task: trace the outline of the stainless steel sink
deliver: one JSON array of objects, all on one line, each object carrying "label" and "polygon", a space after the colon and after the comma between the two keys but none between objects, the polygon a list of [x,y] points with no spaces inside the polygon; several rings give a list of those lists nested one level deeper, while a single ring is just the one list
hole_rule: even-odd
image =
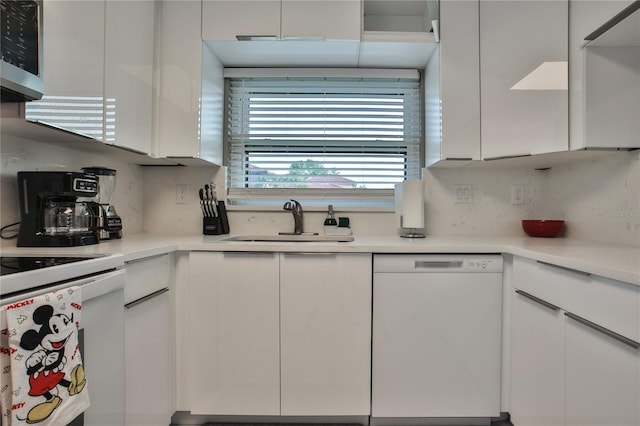
[{"label": "stainless steel sink", "polygon": [[236,235],[223,239],[223,241],[259,242],[349,242],[354,241],[354,236],[328,236],[309,233],[304,234],[282,234],[260,235]]}]

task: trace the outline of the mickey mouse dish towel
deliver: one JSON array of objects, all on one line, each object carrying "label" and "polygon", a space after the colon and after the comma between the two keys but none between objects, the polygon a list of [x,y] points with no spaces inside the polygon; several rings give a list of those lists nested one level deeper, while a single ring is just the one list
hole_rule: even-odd
[{"label": "mickey mouse dish towel", "polygon": [[[7,330],[2,330],[2,337],[8,339],[8,350],[2,342],[2,389],[2,426],[11,426],[34,424],[50,426],[65,426],[90,406],[85,374],[78,343],[78,331],[80,327],[81,301],[81,287],[72,287],[5,306]],[[10,399],[5,396],[6,392],[10,392]]]}]

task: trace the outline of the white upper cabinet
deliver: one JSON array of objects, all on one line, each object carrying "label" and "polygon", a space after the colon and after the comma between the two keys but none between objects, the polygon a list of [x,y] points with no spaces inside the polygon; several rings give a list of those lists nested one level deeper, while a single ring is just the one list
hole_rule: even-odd
[{"label": "white upper cabinet", "polygon": [[408,1],[388,0],[363,0],[362,5],[362,41],[359,54],[358,63],[360,67],[385,68],[396,68],[401,67],[423,69],[426,65],[436,46],[436,39],[439,1],[435,0],[412,0]]},{"label": "white upper cabinet", "polygon": [[481,146],[482,156],[484,160],[565,151],[568,147],[568,1],[508,1],[480,0],[480,30],[481,122]]},{"label": "white upper cabinet", "polygon": [[155,1],[138,0],[136,1],[106,1],[105,62],[105,79],[104,83],[106,104],[105,117],[105,142],[148,155],[152,150],[152,117]]},{"label": "white upper cabinet", "polygon": [[333,0],[329,1],[315,0],[272,0],[260,1],[240,0],[230,1],[202,0],[202,38],[211,51],[227,67],[319,67],[323,66],[350,67],[357,67],[359,47],[361,12],[360,0]]},{"label": "white upper cabinet", "polygon": [[202,11],[202,39],[237,40],[239,36],[278,39],[295,39],[360,40],[360,0],[301,1],[297,0],[268,0],[262,1],[240,0],[231,1],[203,0]]},{"label": "white upper cabinet", "polygon": [[201,0],[161,0],[159,4],[159,42],[157,64],[158,97],[156,101],[155,120],[156,157],[169,158],[181,164],[205,164],[209,163],[220,164],[222,157],[222,94],[224,82],[222,75],[222,66],[217,59],[204,49],[201,37]]},{"label": "white upper cabinet", "polygon": [[425,71],[426,154],[426,165],[431,166],[442,161],[449,163],[455,163],[473,160],[480,160],[480,111],[479,28],[478,0],[467,0],[463,1],[449,1],[440,3],[440,40],[439,47],[430,60]]},{"label": "white upper cabinet", "polygon": [[[640,122],[639,118],[640,114],[640,10],[637,10],[618,24],[590,42],[584,39],[631,4],[631,0],[615,1],[578,1],[572,0],[570,11],[570,31],[569,52],[571,64],[570,71],[570,146],[572,150],[595,148],[640,148]],[[614,37],[626,27],[630,29],[628,37]]]},{"label": "white upper cabinet", "polygon": [[104,93],[103,89],[104,75],[105,13],[105,1],[71,1],[61,0],[43,2],[44,66],[44,94],[42,100],[27,102],[25,116],[26,120],[39,122],[96,140],[103,141]]},{"label": "white upper cabinet", "polygon": [[281,38],[286,39],[306,38],[332,40],[360,40],[361,4],[359,0],[317,0],[313,1],[287,0],[282,0],[281,31]]},{"label": "white upper cabinet", "polygon": [[260,36],[270,38],[280,38],[281,0],[232,0],[228,1],[208,0],[202,0],[202,39],[231,40],[237,40],[237,36]]}]

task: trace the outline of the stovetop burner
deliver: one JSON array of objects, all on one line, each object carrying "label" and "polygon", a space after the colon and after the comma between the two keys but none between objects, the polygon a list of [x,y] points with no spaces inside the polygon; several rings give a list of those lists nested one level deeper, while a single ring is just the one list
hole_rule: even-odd
[{"label": "stovetop burner", "polygon": [[92,259],[92,257],[12,257],[4,257],[0,257],[0,276],[10,275],[11,274],[33,270],[55,266]]}]

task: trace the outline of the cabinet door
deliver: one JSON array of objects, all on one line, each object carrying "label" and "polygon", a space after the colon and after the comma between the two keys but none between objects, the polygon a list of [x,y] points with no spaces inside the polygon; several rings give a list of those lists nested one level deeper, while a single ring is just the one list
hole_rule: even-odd
[{"label": "cabinet door", "polygon": [[140,426],[154,426],[171,423],[171,417],[175,410],[175,352],[173,334],[174,322],[171,293],[165,292],[134,306],[130,306],[125,312],[126,358],[126,424]]},{"label": "cabinet door", "polygon": [[107,103],[105,122],[105,142],[146,154],[151,152],[152,113],[155,5],[155,1],[137,0],[133,1],[106,1],[106,11],[105,96]]},{"label": "cabinet door", "polygon": [[281,0],[233,0],[229,1],[209,0],[203,0],[202,7],[202,40],[236,40],[236,36],[263,36],[280,37]]},{"label": "cabinet door", "polygon": [[177,157],[200,158],[200,121],[202,66],[201,13],[202,4],[200,0],[162,0],[159,4],[159,51],[157,68],[159,87],[155,119],[156,141],[156,157]]},{"label": "cabinet door", "polygon": [[566,318],[566,425],[571,426],[639,425],[640,421],[639,413],[640,385],[638,369],[640,368],[640,349],[630,346],[585,325],[571,318]]},{"label": "cabinet door", "polygon": [[514,291],[512,300],[511,363],[511,403],[510,412],[513,423],[518,425],[545,426],[564,425],[564,318],[561,310],[541,303]]},{"label": "cabinet door", "polygon": [[480,113],[479,24],[479,4],[477,0],[471,1],[448,1],[440,3],[440,39],[439,48],[430,61],[426,69],[426,114],[427,124],[426,142],[427,166],[442,160],[480,160]]},{"label": "cabinet door", "polygon": [[481,150],[483,159],[488,159],[563,151],[568,150],[568,94],[567,90],[568,32],[568,1],[526,1],[510,0],[506,1],[480,0],[480,53],[481,97]]},{"label": "cabinet door", "polygon": [[126,424],[140,426],[153,426],[171,423],[171,417],[175,410],[176,367],[175,362],[175,319],[173,306],[174,260],[172,255],[165,254],[126,263],[125,305],[126,367]]},{"label": "cabinet door", "polygon": [[[569,83],[570,121],[570,149],[582,149],[587,147],[588,138],[585,134],[585,126],[589,124],[585,115],[586,109],[586,71],[585,67],[587,51],[584,38],[629,5],[633,0],[580,1],[582,0],[570,0],[569,43],[569,58],[571,62]],[[598,105],[606,111],[611,111],[613,109],[624,117],[616,116],[615,120],[624,118],[625,114],[633,114],[633,110],[629,108],[620,108],[620,104],[598,101],[595,97],[593,105]],[[620,139],[609,134],[604,138],[598,138],[593,145],[603,147],[617,147]],[[595,124],[602,130],[612,129],[612,124],[601,121],[610,118],[609,114],[600,117],[596,114],[593,118],[598,118]],[[616,88],[620,82],[607,75],[607,81],[611,84],[610,88]],[[632,86],[626,86],[626,95],[633,95]],[[627,125],[621,128],[629,128],[629,124],[633,122],[638,123],[635,119],[630,121],[627,117]],[[609,92],[605,99],[610,99],[615,92]],[[590,138],[596,136],[591,134]]]},{"label": "cabinet door", "polygon": [[281,415],[369,415],[370,411],[371,272],[371,254],[297,254],[281,254]]},{"label": "cabinet door", "polygon": [[227,415],[280,415],[279,288],[279,274],[278,255],[274,253],[237,253],[191,252],[190,257],[190,274],[188,294],[189,321],[187,334],[188,370],[190,393],[190,409],[192,414]]},{"label": "cabinet door", "polygon": [[308,1],[292,0],[282,0],[282,38],[314,38],[330,40],[360,40],[361,28],[361,2],[357,0],[312,0]]},{"label": "cabinet door", "polygon": [[104,1],[74,1],[43,1],[44,61],[44,95],[42,100],[25,103],[27,120],[42,122],[64,130],[98,140],[103,141],[103,124],[104,106],[103,102],[105,5]]}]

